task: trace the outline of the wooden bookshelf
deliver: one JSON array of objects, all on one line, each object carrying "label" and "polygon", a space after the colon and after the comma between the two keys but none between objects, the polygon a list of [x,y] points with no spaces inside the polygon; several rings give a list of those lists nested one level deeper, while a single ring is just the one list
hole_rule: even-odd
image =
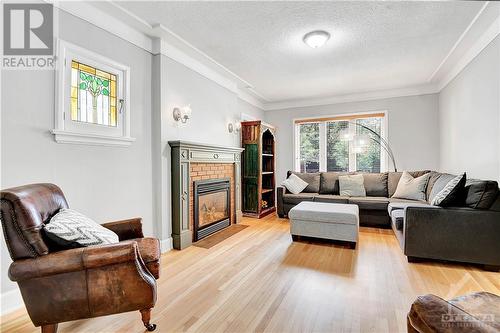
[{"label": "wooden bookshelf", "polygon": [[242,161],[242,207],[243,215],[258,218],[262,217],[275,211],[275,128],[260,121],[248,121],[242,123],[242,146],[244,149]]}]

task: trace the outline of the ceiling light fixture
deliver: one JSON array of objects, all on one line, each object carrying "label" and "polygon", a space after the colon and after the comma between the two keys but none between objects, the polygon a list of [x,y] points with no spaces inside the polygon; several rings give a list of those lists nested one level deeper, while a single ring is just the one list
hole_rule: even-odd
[{"label": "ceiling light fixture", "polygon": [[313,48],[317,48],[321,47],[326,44],[330,37],[330,35],[328,32],[321,30],[316,30],[318,31],[313,31],[308,33],[304,35],[303,39],[304,43]]}]

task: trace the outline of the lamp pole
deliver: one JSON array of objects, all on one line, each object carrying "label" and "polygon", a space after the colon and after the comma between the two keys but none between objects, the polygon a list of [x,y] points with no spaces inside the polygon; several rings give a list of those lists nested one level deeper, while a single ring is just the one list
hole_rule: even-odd
[{"label": "lamp pole", "polygon": [[349,123],[358,126],[367,130],[375,136],[375,137],[370,136],[371,139],[376,142],[379,143],[382,148],[386,151],[389,156],[394,167],[394,171],[397,172],[397,168],[393,152],[387,141],[383,138],[376,132],[372,129],[364,125],[360,124],[356,122],[349,121]]}]

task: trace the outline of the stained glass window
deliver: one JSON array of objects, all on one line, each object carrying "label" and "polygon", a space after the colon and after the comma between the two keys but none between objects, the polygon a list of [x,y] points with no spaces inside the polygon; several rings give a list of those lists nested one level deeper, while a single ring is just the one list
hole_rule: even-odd
[{"label": "stained glass window", "polygon": [[74,121],[116,127],[117,125],[117,118],[116,75],[107,72],[85,64],[72,60],[71,67],[71,101],[70,105],[71,113],[71,120]]}]

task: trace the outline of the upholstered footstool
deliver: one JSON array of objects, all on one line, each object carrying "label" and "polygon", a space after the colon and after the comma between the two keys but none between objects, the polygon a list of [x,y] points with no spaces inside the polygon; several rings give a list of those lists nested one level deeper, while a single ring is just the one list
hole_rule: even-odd
[{"label": "upholstered footstool", "polygon": [[302,236],[341,241],[349,242],[350,247],[354,249],[358,240],[359,222],[359,210],[357,205],[349,204],[328,203],[303,201],[291,209],[288,215],[290,220],[290,231],[293,239],[296,240],[298,236]]}]

